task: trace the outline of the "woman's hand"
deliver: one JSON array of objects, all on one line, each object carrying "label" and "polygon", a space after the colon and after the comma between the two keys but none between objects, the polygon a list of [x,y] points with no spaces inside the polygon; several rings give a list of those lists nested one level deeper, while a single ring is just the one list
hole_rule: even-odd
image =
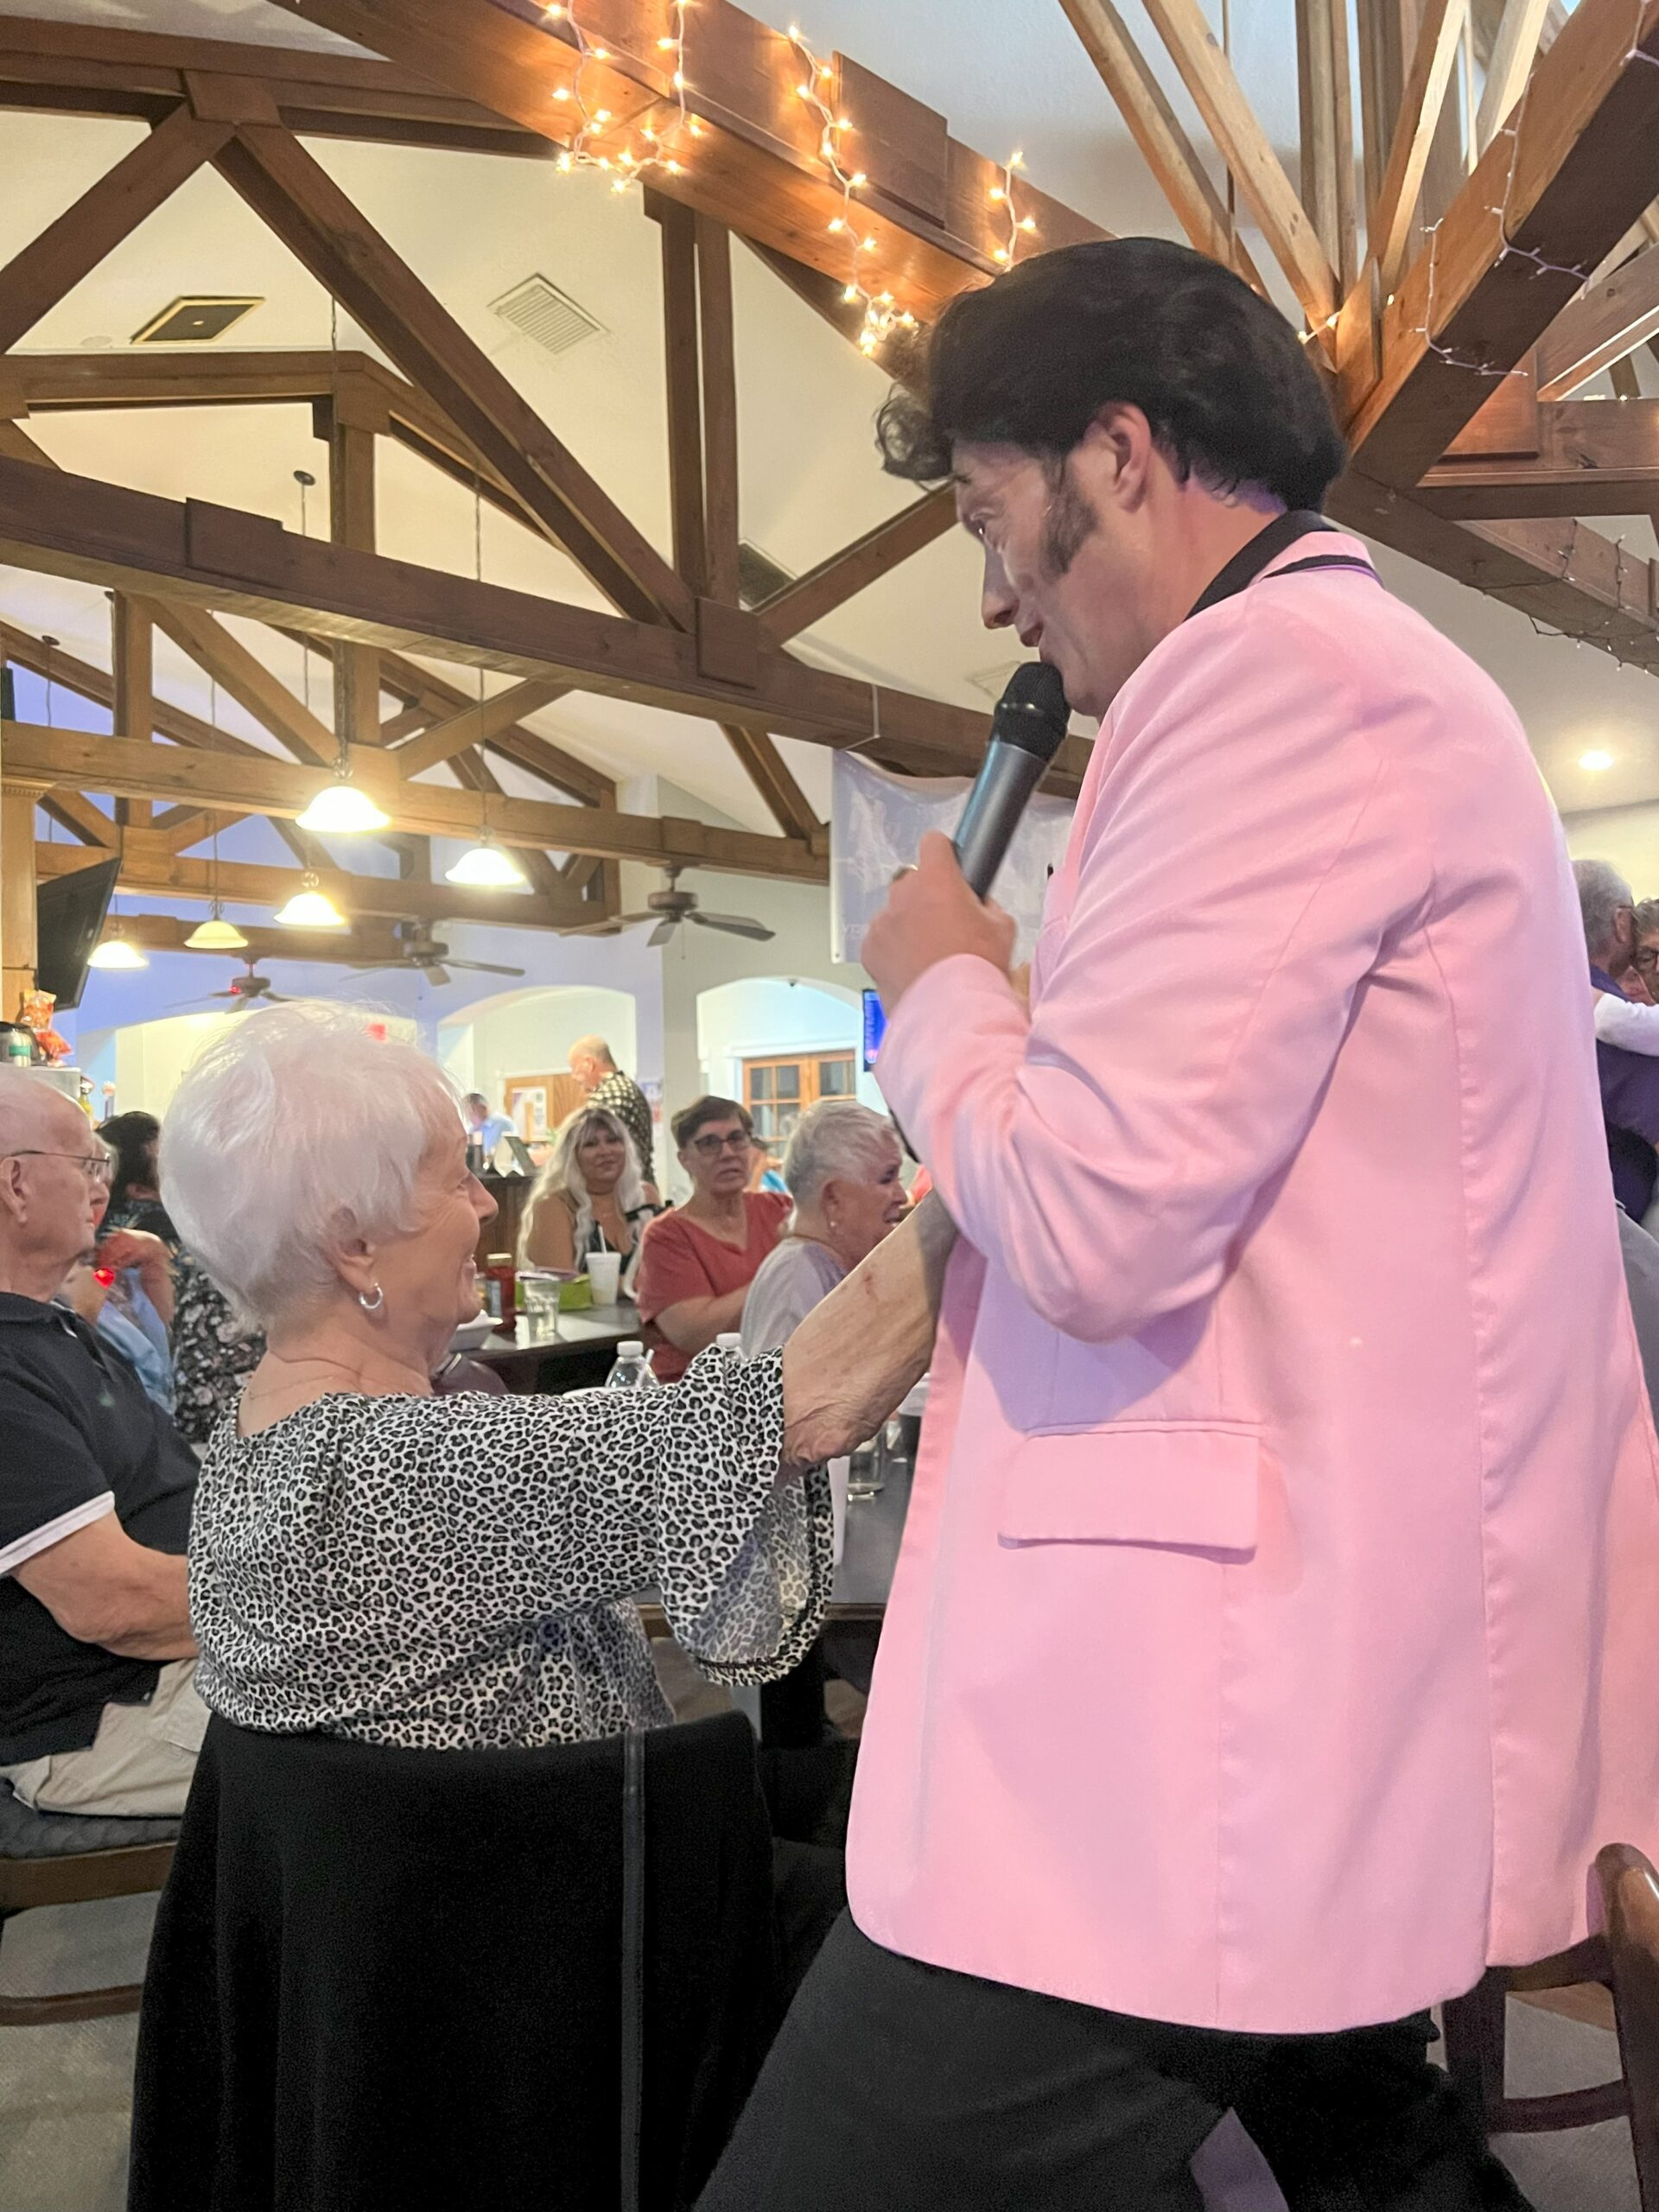
[{"label": "woman's hand", "polygon": [[931,1193],[907,1219],[804,1319],[785,1344],[784,1356],[785,1451],[790,1463],[810,1465],[847,1453],[875,1435],[927,1370],[931,1359],[945,1266],[958,1231],[938,1197]]},{"label": "woman's hand", "polygon": [[100,1263],[118,1272],[130,1268],[164,1325],[170,1326],[174,1315],[175,1300],[171,1262],[164,1241],[151,1233],[130,1229],[115,1230],[99,1244],[98,1255]]}]

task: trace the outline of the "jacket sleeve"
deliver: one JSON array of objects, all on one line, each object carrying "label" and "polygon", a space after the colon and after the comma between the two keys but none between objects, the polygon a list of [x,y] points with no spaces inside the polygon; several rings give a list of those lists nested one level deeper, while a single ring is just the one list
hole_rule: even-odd
[{"label": "jacket sleeve", "polygon": [[878,1072],[894,1114],[925,1160],[964,1236],[1011,1277],[1028,1306],[1070,1337],[1105,1343],[1214,1291],[1258,1192],[1294,1154],[1334,1064],[1357,991],[1389,933],[1426,906],[1433,864],[1405,817],[1400,775],[1367,730],[1355,677],[1330,659],[1327,639],[1252,598],[1207,620],[1165,671],[1143,671],[1111,734],[1112,768],[1080,849],[1076,899],[1042,956],[1040,991],[1029,1019],[1004,977],[985,961],[963,955],[929,971],[904,998],[885,1040]]},{"label": "jacket sleeve", "polygon": [[1647,1005],[1619,998],[1605,992],[1597,992],[1594,1001],[1594,1030],[1597,1039],[1644,1056],[1659,1056],[1659,1005]]}]

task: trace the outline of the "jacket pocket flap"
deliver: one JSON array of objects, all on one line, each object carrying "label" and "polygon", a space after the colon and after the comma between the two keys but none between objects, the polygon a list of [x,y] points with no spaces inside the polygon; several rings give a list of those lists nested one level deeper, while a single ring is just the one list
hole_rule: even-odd
[{"label": "jacket pocket flap", "polygon": [[1256,1543],[1260,1439],[1255,1427],[1234,1423],[1114,1423],[1088,1429],[1033,1433],[1021,1443],[1004,1478],[1000,1534],[1006,1542],[1088,1541],[1250,1553]]}]

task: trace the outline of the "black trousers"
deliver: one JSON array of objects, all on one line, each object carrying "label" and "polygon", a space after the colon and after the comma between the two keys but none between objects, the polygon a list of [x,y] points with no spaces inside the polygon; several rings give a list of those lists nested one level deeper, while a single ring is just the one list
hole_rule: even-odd
[{"label": "black trousers", "polygon": [[921,1964],[873,1945],[842,1916],[804,1981],[697,2212],[1201,2212],[1205,2201],[1190,2163],[1227,2110],[1234,2110],[1270,2165],[1292,2212],[1472,2212],[1526,2205],[1507,2175],[1488,2155],[1442,2074],[1426,2061],[1429,2019],[1308,2038],[1239,2036],[1147,2022]]}]

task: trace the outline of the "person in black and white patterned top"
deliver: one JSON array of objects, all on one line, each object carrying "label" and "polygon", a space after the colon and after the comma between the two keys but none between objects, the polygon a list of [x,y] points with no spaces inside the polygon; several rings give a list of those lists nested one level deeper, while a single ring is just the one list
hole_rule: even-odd
[{"label": "person in black and white patterned top", "polygon": [[588,1095],[588,1104],[610,1110],[623,1122],[637,1146],[642,1175],[654,1199],[658,1196],[654,1173],[654,1132],[650,1104],[637,1083],[617,1066],[608,1044],[601,1038],[592,1034],[580,1039],[569,1049],[569,1062],[572,1074]]},{"label": "person in black and white patterned top", "polygon": [[749,1363],[714,1350],[674,1389],[550,1397],[433,1396],[429,1382],[457,1322],[477,1311],[473,1251],[493,1203],[469,1172],[454,1093],[416,1048],[372,1036],[349,1010],[301,1003],[250,1014],[208,1046],[176,1092],[162,1140],[168,1202],[185,1237],[269,1342],[264,1359],[207,1446],[189,1540],[191,1610],[205,1701],[237,1725],[282,1732],[320,1730],[374,1742],[439,1748],[575,1741],[668,1721],[632,1596],[654,1587],[687,1653],[716,1679],[763,1681],[787,1670],[812,1643],[830,1592],[832,1524],[822,1459],[848,1448],[895,1405],[926,1363],[950,1223],[938,1214],[838,1311],[832,1298],[783,1352]]}]

